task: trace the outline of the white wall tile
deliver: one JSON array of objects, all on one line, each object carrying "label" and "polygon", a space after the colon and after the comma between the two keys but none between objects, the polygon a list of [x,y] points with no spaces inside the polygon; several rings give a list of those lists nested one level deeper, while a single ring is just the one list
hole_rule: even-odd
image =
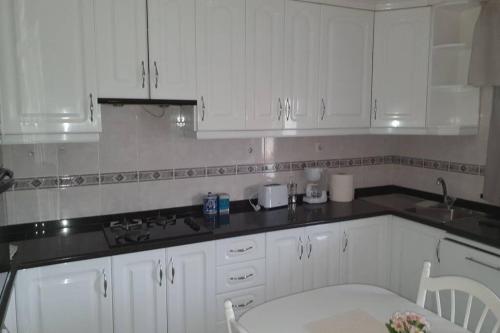
[{"label": "white wall tile", "polygon": [[101,215],[102,212],[101,207],[101,195],[100,186],[83,186],[79,187],[60,188],[60,218],[70,218]]}]

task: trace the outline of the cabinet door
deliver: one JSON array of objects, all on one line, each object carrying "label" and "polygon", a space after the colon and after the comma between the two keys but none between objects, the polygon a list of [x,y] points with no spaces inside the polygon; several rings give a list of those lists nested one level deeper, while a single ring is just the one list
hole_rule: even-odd
[{"label": "cabinet door", "polygon": [[146,0],[98,0],[96,4],[95,16],[96,15],[97,60],[99,84],[99,96],[117,98],[149,98],[148,60],[147,21]]},{"label": "cabinet door", "polygon": [[331,6],[322,6],[321,15],[320,87],[321,87],[319,122],[319,128],[341,128],[352,127],[361,128],[370,126],[371,83],[372,79],[373,13],[368,11],[343,8]]},{"label": "cabinet door", "polygon": [[196,0],[196,45],[198,80],[198,105],[197,109],[198,129],[203,130],[232,130],[245,129],[245,100],[244,96],[245,76],[245,0]]},{"label": "cabinet door", "polygon": [[16,298],[18,325],[18,333],[61,333],[65,332],[80,333],[95,332],[106,333],[113,332],[111,270],[111,263],[109,257],[90,260],[73,262],[18,271],[16,278]]},{"label": "cabinet door", "polygon": [[320,28],[321,6],[316,4],[288,0],[286,4],[285,33],[285,95],[287,99],[287,113],[285,123],[285,127],[290,129],[301,128],[317,128],[317,118],[319,110],[318,90],[319,86],[319,60],[320,38]]},{"label": "cabinet door", "polygon": [[421,272],[425,261],[430,261],[433,267],[432,272],[436,272],[438,269],[439,247],[440,238],[445,234],[440,230],[428,227],[411,221],[407,221],[397,217],[393,217],[391,237],[392,241],[391,261],[392,265],[391,274],[391,290],[397,293],[415,303],[418,290]]},{"label": "cabinet door", "polygon": [[140,252],[112,257],[112,271],[114,292],[113,299],[114,328],[116,332],[127,333],[138,333],[142,332],[153,333],[162,333],[167,331],[167,299],[165,269],[165,249],[151,251]]},{"label": "cabinet door", "polygon": [[170,248],[167,251],[167,297],[168,319],[168,332],[183,333],[213,333],[215,328],[215,246],[214,242],[201,243]]},{"label": "cabinet door", "polygon": [[372,109],[372,127],[425,127],[426,117],[427,89],[431,12],[430,7],[378,12],[375,13],[375,28]]},{"label": "cabinet door", "polygon": [[380,217],[351,221],[343,223],[341,239],[341,259],[342,283],[359,283],[387,287],[389,279],[389,250],[387,233],[388,229],[388,217]]},{"label": "cabinet door", "polygon": [[49,1],[29,0],[17,0],[15,1],[1,1],[0,6],[0,20],[2,24],[0,31],[0,99],[2,103],[2,134],[31,134],[97,132],[101,131],[100,109],[97,103],[96,57],[94,22],[94,0],[53,0]]},{"label": "cabinet door", "polygon": [[329,286],[339,283],[339,260],[340,252],[338,224],[327,224],[318,226],[305,228],[305,237],[306,243],[304,261],[304,289],[307,290]]},{"label": "cabinet door", "polygon": [[284,28],[285,0],[246,0],[246,7],[246,125],[246,129],[282,129],[284,116],[283,84]]},{"label": "cabinet door", "polygon": [[305,255],[305,243],[303,234],[304,228],[299,228],[282,231],[273,232],[266,234],[266,273],[267,277],[266,281],[267,299],[269,300],[280,297],[303,291],[303,260]]},{"label": "cabinet door", "polygon": [[3,324],[1,330],[0,328],[0,332],[5,333],[18,333],[17,326],[16,304],[15,295],[15,289],[12,289],[9,301],[7,307]]},{"label": "cabinet door", "polygon": [[195,36],[195,0],[148,0],[149,24],[150,79],[151,99],[196,99],[196,60],[195,49],[196,45]]}]

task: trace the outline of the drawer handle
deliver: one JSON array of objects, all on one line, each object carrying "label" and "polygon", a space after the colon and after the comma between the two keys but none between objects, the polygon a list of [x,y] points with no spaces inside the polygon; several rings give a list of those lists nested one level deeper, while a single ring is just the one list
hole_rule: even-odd
[{"label": "drawer handle", "polygon": [[249,274],[241,276],[235,277],[230,277],[229,280],[232,281],[241,281],[246,280],[254,276],[254,274],[253,273],[249,273]]},{"label": "drawer handle", "polygon": [[244,253],[253,249],[253,246],[250,246],[246,248],[232,249],[229,250],[230,253]]},{"label": "drawer handle", "polygon": [[234,305],[233,304],[233,309],[240,309],[245,308],[252,304],[255,301],[252,299],[247,302],[242,304]]},{"label": "drawer handle", "polygon": [[494,266],[488,263],[483,262],[472,257],[466,257],[465,259],[472,262],[489,268],[498,271],[500,271],[500,266]]}]

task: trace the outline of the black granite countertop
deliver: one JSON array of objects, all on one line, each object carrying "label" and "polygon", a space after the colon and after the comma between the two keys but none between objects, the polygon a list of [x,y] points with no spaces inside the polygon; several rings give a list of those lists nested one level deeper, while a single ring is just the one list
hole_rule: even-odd
[{"label": "black granite countertop", "polygon": [[[130,245],[110,249],[102,230],[102,219],[94,218],[94,223],[70,225],[71,227],[57,229],[42,236],[38,235],[31,237],[25,233],[20,237],[18,232],[13,238],[18,250],[12,262],[11,280],[13,279],[17,270],[53,264],[115,255],[219,239],[258,233],[327,223],[331,223],[391,214],[420,223],[441,229],[453,234],[492,246],[500,249],[500,222],[494,222],[490,225],[480,224],[481,218],[469,218],[448,223],[443,223],[405,210],[417,202],[422,201],[422,197],[412,196],[402,193],[391,193],[356,199],[349,203],[335,203],[331,202],[315,205],[300,204],[293,209],[288,207],[256,212],[247,210],[220,217],[214,222],[209,222],[201,216],[196,217],[197,223],[203,223],[211,229],[211,233],[152,243]],[[12,283],[8,283],[0,301],[0,318],[3,318],[8,296]]]}]

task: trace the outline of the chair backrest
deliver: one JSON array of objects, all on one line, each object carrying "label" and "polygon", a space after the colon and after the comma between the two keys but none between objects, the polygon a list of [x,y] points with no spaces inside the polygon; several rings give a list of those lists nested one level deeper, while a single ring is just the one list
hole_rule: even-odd
[{"label": "chair backrest", "polygon": [[229,333],[249,333],[246,329],[241,326],[236,320],[234,312],[232,303],[230,300],[226,300],[224,304],[225,310],[225,314],[228,332]]},{"label": "chair backrest", "polygon": [[416,302],[420,307],[425,307],[426,296],[428,291],[435,292],[436,306],[437,314],[442,318],[442,311],[440,294],[439,292],[445,290],[450,290],[451,294],[451,298],[450,303],[451,307],[450,312],[450,320],[456,324],[455,314],[456,310],[455,292],[460,291],[468,295],[464,320],[462,327],[468,330],[468,326],[471,312],[472,301],[475,298],[482,303],[484,307],[474,332],[479,333],[481,330],[488,312],[492,313],[496,319],[496,323],[491,333],[498,333],[500,326],[500,298],[491,290],[485,286],[473,280],[461,277],[453,276],[447,276],[432,278],[430,276],[431,262],[425,262],[423,268]]}]

